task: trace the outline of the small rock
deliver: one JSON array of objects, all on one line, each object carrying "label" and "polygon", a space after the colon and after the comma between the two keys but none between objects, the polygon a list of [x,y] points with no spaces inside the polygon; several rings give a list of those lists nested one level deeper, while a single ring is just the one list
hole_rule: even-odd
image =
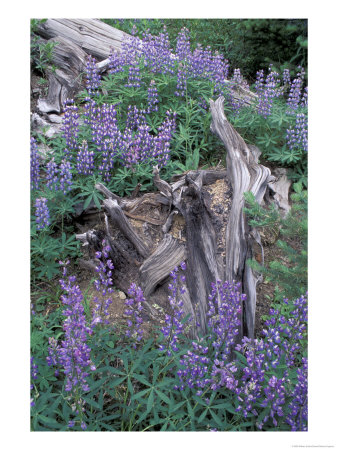
[{"label": "small rock", "polygon": [[126,296],[124,292],[120,291],[118,293],[119,297],[121,300],[125,300],[126,298]]}]

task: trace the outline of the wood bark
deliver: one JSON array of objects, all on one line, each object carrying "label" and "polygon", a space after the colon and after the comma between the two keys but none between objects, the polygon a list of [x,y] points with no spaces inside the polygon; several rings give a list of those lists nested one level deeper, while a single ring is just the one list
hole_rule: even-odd
[{"label": "wood bark", "polygon": [[258,163],[258,150],[248,146],[228,121],[224,113],[224,98],[220,97],[215,102],[210,100],[212,120],[211,129],[222,140],[226,149],[227,173],[233,189],[233,197],[226,237],[226,256],[225,279],[229,281],[235,280],[243,283],[243,290],[247,297],[244,307],[243,332],[252,338],[254,334],[255,313],[256,305],[256,285],[260,278],[247,264],[247,260],[252,258],[252,249],[253,241],[260,245],[258,234],[254,232],[249,235],[251,230],[248,224],[243,211],[244,203],[244,192],[252,191],[257,201],[261,203],[268,184],[272,179],[270,170]]},{"label": "wood bark", "polygon": [[49,19],[45,22],[38,25],[37,33],[46,39],[57,38],[64,38],[81,48],[84,52],[93,56],[100,61],[108,58],[111,49],[120,51],[123,38],[128,35],[122,31],[108,25],[97,19]]}]

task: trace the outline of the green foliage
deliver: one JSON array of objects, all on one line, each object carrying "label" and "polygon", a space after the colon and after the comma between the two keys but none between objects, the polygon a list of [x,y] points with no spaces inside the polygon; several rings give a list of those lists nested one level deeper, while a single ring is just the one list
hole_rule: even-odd
[{"label": "green foliage", "polygon": [[48,19],[31,19],[31,38],[30,51],[31,65],[32,69],[36,70],[42,74],[42,75],[46,75],[46,70],[49,66],[52,70],[56,70],[52,63],[53,51],[54,48],[57,44],[57,42],[46,42],[39,37],[36,33],[38,25],[46,21]]},{"label": "green foliage", "polygon": [[307,191],[302,190],[301,182],[293,185],[294,192],[291,196],[293,203],[291,209],[284,219],[273,206],[272,204],[269,209],[262,208],[256,201],[252,193],[245,193],[246,206],[245,212],[250,219],[249,224],[254,227],[260,228],[264,227],[269,228],[279,228],[283,239],[278,240],[276,244],[281,250],[283,256],[281,260],[276,260],[271,262],[268,267],[263,267],[256,261],[251,261],[250,264],[255,270],[264,274],[267,280],[275,284],[275,298],[280,301],[283,297],[290,298],[295,298],[304,294],[307,290],[307,232],[308,228],[307,223]]}]

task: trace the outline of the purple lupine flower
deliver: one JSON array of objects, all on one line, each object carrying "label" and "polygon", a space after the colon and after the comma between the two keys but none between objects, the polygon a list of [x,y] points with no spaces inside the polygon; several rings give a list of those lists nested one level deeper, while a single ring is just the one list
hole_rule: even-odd
[{"label": "purple lupine flower", "polygon": [[137,61],[134,61],[129,63],[128,72],[128,80],[126,84],[125,83],[125,87],[133,88],[133,87],[137,88],[141,87],[141,73],[139,65]]},{"label": "purple lupine flower", "polygon": [[[127,318],[127,325],[126,336],[130,337],[134,339],[138,342],[142,339],[143,335],[143,331],[141,327],[143,320],[141,314],[143,307],[143,302],[145,301],[141,287],[137,287],[135,283],[132,283],[128,291],[129,298],[125,299],[125,304],[127,307],[125,314]],[[134,348],[136,348],[136,344],[134,344]]]},{"label": "purple lupine flower", "polygon": [[120,51],[115,50],[111,49],[109,56],[109,63],[108,65],[110,74],[116,74],[123,71],[123,62]]},{"label": "purple lupine flower", "polygon": [[121,56],[123,59],[123,64],[129,65],[130,63],[138,60],[143,53],[143,45],[140,39],[136,36],[137,30],[136,26],[134,25],[131,31],[131,35],[124,35],[121,45]]},{"label": "purple lupine flower", "polygon": [[180,360],[180,364],[184,367],[176,372],[181,383],[173,388],[177,390],[182,390],[188,387],[192,389],[197,389],[197,395],[201,395],[203,390],[211,381],[208,375],[210,359],[206,355],[209,349],[207,345],[202,345],[196,342],[192,341],[192,351],[188,350]]},{"label": "purple lupine flower", "polygon": [[77,157],[77,170],[79,174],[84,175],[89,175],[93,174],[94,168],[94,152],[88,150],[88,144],[86,140],[83,140],[82,143],[81,147],[79,149]]},{"label": "purple lupine flower", "polygon": [[187,83],[187,66],[185,62],[180,61],[178,65],[177,80],[177,84],[175,94],[176,96],[180,96],[184,97],[186,95]]},{"label": "purple lupine flower", "polygon": [[281,417],[285,415],[284,414],[282,407],[285,403],[286,399],[285,396],[285,378],[283,377],[279,379],[273,375],[269,380],[267,385],[264,390],[265,397],[260,405],[265,408],[265,407],[269,406],[269,411],[262,419],[261,424],[266,422],[271,417],[275,427],[278,423],[275,416]]},{"label": "purple lupine flower", "polygon": [[304,152],[308,152],[308,125],[307,116],[303,113],[298,113],[296,116],[296,122],[294,128],[287,129],[286,134],[286,142],[290,150],[295,148],[299,149]]},{"label": "purple lupine flower", "polygon": [[58,189],[58,168],[53,156],[52,160],[51,158],[46,165],[46,184],[49,189],[57,191]]},{"label": "purple lupine flower", "polygon": [[126,128],[124,136],[125,136],[125,151],[123,156],[123,160],[126,167],[130,167],[134,164],[140,163],[145,161],[148,162],[151,158],[153,150],[154,144],[154,138],[150,132],[150,127],[147,125],[139,125],[139,126],[136,132],[133,137],[129,129],[130,128]]},{"label": "purple lupine flower", "polygon": [[79,124],[78,120],[79,116],[78,111],[78,107],[74,104],[74,100],[68,99],[65,103],[64,108],[64,112],[63,121],[61,129],[63,132],[63,136],[66,141],[66,146],[64,150],[64,154],[69,157],[72,150],[77,150],[77,140],[79,129]]},{"label": "purple lupine flower", "polygon": [[43,197],[36,199],[35,203],[36,213],[35,211],[36,221],[36,229],[39,230],[45,229],[50,223],[49,210],[47,204],[47,199]]},{"label": "purple lupine flower", "polygon": [[97,68],[96,64],[96,60],[93,56],[89,55],[87,59],[86,68],[86,86],[90,97],[93,96],[98,96],[99,94],[98,89],[100,88],[101,84],[101,77]]},{"label": "purple lupine flower", "polygon": [[110,296],[114,290],[112,287],[113,284],[112,279],[112,270],[114,269],[114,265],[109,257],[109,253],[111,249],[109,245],[106,245],[105,241],[102,242],[103,247],[102,252],[96,252],[95,256],[98,262],[96,269],[98,276],[94,282],[95,289],[100,293],[100,298],[95,296],[94,301],[95,306],[92,313],[93,315],[92,325],[99,323],[109,324],[109,319],[108,321],[109,314],[108,307],[112,304],[112,300]]},{"label": "purple lupine flower", "polygon": [[258,414],[255,408],[255,405],[258,400],[262,398],[262,389],[264,381],[265,370],[264,369],[264,344],[262,340],[252,340],[244,337],[241,344],[236,345],[236,351],[241,352],[246,359],[246,366],[242,370],[242,376],[239,380],[239,384],[234,391],[236,394],[239,403],[236,410],[241,412],[245,418],[250,413],[257,416]]},{"label": "purple lupine flower", "polygon": [[242,309],[242,304],[246,298],[245,294],[241,294],[240,283],[216,281],[218,282],[212,284],[212,291],[209,297],[209,308],[207,314],[209,318],[208,324],[215,337],[212,345],[216,350],[216,358],[220,353],[220,357],[225,359],[230,353],[231,349],[234,344],[236,335],[238,335],[241,323],[240,316]]},{"label": "purple lupine flower", "polygon": [[154,144],[152,153],[151,158],[155,159],[160,168],[165,165],[169,159],[170,149],[170,143],[173,136],[176,130],[176,112],[166,111],[166,118],[158,130],[158,135],[154,139]]},{"label": "purple lupine flower", "polygon": [[105,141],[113,139],[119,132],[117,122],[117,113],[116,109],[114,105],[103,104],[102,106],[98,106],[92,105],[91,112],[91,118],[90,123],[92,135],[93,142],[97,147],[98,152],[103,152],[105,145]]},{"label": "purple lupine flower", "polygon": [[300,106],[303,108],[307,108],[308,106],[308,87],[305,87],[303,93],[302,100],[301,98]]},{"label": "purple lupine flower", "polygon": [[[184,327],[182,321],[184,313],[183,306],[183,302],[179,294],[183,294],[185,290],[184,286],[179,286],[180,282],[183,283],[186,279],[178,276],[179,267],[176,267],[170,274],[172,281],[168,286],[171,293],[168,298],[171,309],[171,314],[166,314],[165,319],[165,326],[160,329],[166,341],[166,344],[161,344],[159,348],[161,351],[165,351],[168,356],[171,356],[173,352],[179,351],[177,344],[179,335],[182,334]],[[182,264],[181,266],[183,271]]]},{"label": "purple lupine flower", "polygon": [[151,72],[156,73],[160,73],[164,74],[169,73],[174,76],[174,59],[172,56],[172,51],[170,47],[170,42],[168,33],[165,26],[163,28],[163,32],[156,36],[150,34],[149,30],[143,34],[143,40],[144,64]]},{"label": "purple lupine flower", "polygon": [[290,86],[291,82],[290,76],[290,72],[289,69],[284,69],[283,72],[282,76],[283,80],[283,85],[286,86]]},{"label": "purple lupine flower", "polygon": [[63,311],[64,321],[63,325],[64,337],[60,344],[52,337],[49,341],[49,355],[46,360],[49,366],[55,365],[63,370],[66,377],[65,384],[65,391],[70,393],[75,401],[75,410],[82,418],[83,402],[80,397],[82,392],[87,392],[89,388],[87,381],[88,373],[88,369],[94,367],[90,359],[90,349],[87,343],[88,335],[92,335],[92,329],[87,325],[83,305],[83,296],[79,286],[75,284],[76,280],[75,276],[67,276],[67,262],[63,267],[63,277],[60,281],[61,288],[64,292],[61,297],[62,302],[65,307]]},{"label": "purple lupine flower", "polygon": [[84,123],[89,125],[91,126],[93,121],[95,120],[96,104],[95,100],[92,98],[88,98],[84,106]]},{"label": "purple lupine flower", "polygon": [[[36,380],[38,375],[38,367],[36,363],[35,365],[34,359],[35,358],[31,356],[30,361],[30,371],[31,379],[30,390],[33,390],[34,388],[34,380]],[[30,405],[31,407],[35,406],[35,401],[34,397],[31,397],[30,401]]]},{"label": "purple lupine flower", "polygon": [[40,158],[38,150],[36,141],[34,137],[31,137],[30,142],[30,172],[31,190],[38,189],[39,187],[39,183],[40,179],[39,178]]},{"label": "purple lupine flower", "polygon": [[147,113],[154,112],[158,111],[158,107],[157,105],[159,102],[158,97],[158,93],[156,85],[155,80],[151,80],[148,90],[148,94],[147,96],[148,100],[148,104]]},{"label": "purple lupine flower", "polygon": [[288,108],[289,108],[287,112],[292,114],[296,111],[301,101],[302,93],[302,88],[305,75],[305,72],[303,68],[299,68],[301,69],[297,76],[292,82],[290,89],[289,94],[287,101]]},{"label": "purple lupine flower", "polygon": [[303,358],[301,367],[297,369],[297,382],[293,390],[292,400],[288,406],[288,408],[290,411],[285,420],[291,427],[291,431],[307,431],[308,409],[308,363],[306,358]]},{"label": "purple lupine flower", "polygon": [[[35,364],[33,355],[30,359],[31,375],[31,380],[36,380],[37,378],[38,372],[38,368],[37,364]],[[33,389],[33,384],[31,383],[30,389]]]},{"label": "purple lupine flower", "polygon": [[72,179],[71,166],[70,162],[65,159],[63,159],[60,165],[60,180],[59,178],[60,186],[60,190],[65,194],[69,191],[71,190],[72,183]]},{"label": "purple lupine flower", "polygon": [[128,104],[127,113],[126,124],[126,128],[127,128],[133,131],[136,131],[140,126],[147,125],[146,119],[145,112],[144,110],[139,110],[136,105],[132,106]]},{"label": "purple lupine flower", "polygon": [[190,57],[191,53],[190,48],[190,34],[189,30],[185,27],[183,27],[179,33],[177,37],[176,52],[176,56],[178,57],[179,61],[186,60]]},{"label": "purple lupine flower", "polygon": [[282,94],[282,90],[279,87],[278,73],[273,71],[272,70],[272,66],[270,65],[268,74],[264,81],[264,71],[262,70],[257,72],[256,79],[256,90],[258,97],[257,112],[265,118],[271,115],[271,111],[274,98],[278,97]]}]

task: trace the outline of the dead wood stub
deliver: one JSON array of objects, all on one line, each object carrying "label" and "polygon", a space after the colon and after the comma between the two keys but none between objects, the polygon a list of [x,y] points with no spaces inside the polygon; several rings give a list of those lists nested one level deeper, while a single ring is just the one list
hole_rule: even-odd
[{"label": "dead wood stub", "polygon": [[[190,314],[192,321],[191,335],[196,336],[196,322],[200,322],[200,331],[205,332],[207,327],[208,298],[211,291],[211,286],[216,280],[241,282],[243,291],[247,297],[244,307],[239,338],[244,334],[253,337],[255,319],[256,287],[259,277],[245,262],[253,256],[253,247],[261,246],[258,232],[249,226],[243,213],[244,201],[243,192],[252,191],[259,203],[262,199],[267,185],[271,180],[270,170],[258,164],[259,150],[246,145],[244,141],[225,118],[223,110],[223,99],[219,98],[215,103],[211,101],[212,129],[220,138],[224,144],[227,152],[227,170],[193,171],[181,175],[169,183],[161,179],[158,167],[154,168],[154,184],[159,191],[128,199],[123,199],[112,193],[102,184],[95,186],[108,198],[102,202],[107,214],[105,235],[112,249],[111,256],[115,269],[114,281],[118,287],[127,293],[131,283],[139,284],[143,290],[151,311],[150,303],[159,303],[166,308],[168,304],[168,286],[170,272],[184,260],[186,261],[186,291],[182,297],[184,311]],[[224,188],[216,206],[213,202],[211,184],[224,180]],[[174,235],[175,222],[179,216],[183,219],[184,229],[177,239]],[[231,201],[229,206],[229,191],[231,195]]]}]

